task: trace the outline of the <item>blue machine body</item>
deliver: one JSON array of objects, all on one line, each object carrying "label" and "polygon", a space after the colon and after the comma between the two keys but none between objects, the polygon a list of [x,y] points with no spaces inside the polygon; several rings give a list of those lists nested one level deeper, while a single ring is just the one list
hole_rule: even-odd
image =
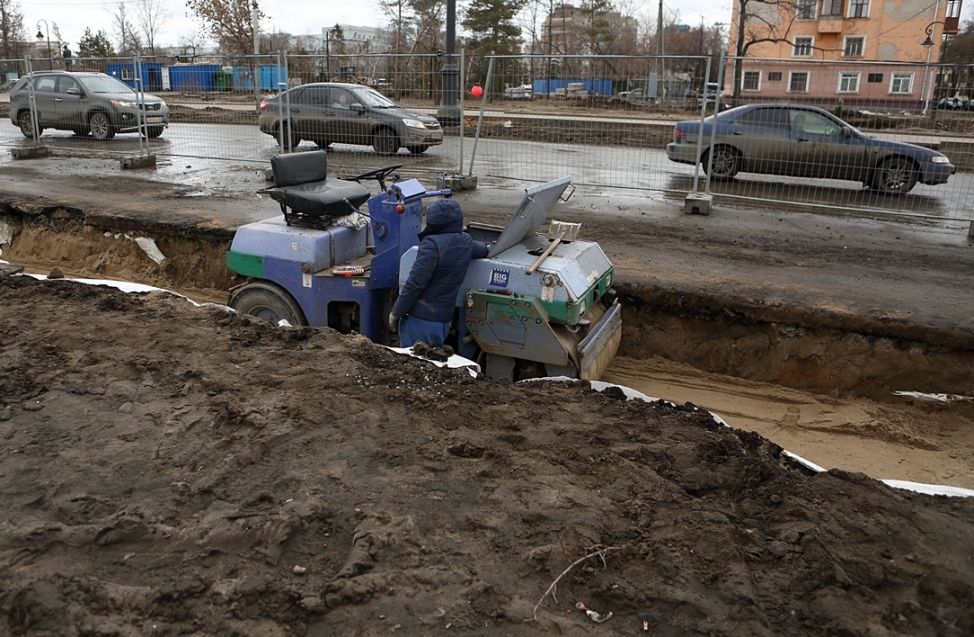
[{"label": "blue machine body", "polygon": [[[288,225],[282,216],[241,226],[234,237],[227,260],[229,266],[240,274],[271,282],[286,291],[299,305],[309,325],[341,328],[340,312],[353,313],[349,327],[373,340],[382,342],[384,319],[390,309],[398,279],[400,258],[406,250],[417,245],[423,212],[423,198],[450,195],[448,190],[428,191],[416,178],[396,183],[386,191],[372,197],[368,202],[368,215],[359,227],[334,226],[320,229]],[[241,268],[240,263],[252,264]]]}]

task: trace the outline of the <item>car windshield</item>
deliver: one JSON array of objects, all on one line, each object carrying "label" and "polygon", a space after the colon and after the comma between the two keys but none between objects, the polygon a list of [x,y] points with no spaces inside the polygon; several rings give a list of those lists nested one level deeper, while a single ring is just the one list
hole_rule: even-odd
[{"label": "car windshield", "polygon": [[375,90],[364,88],[358,88],[352,90],[358,100],[367,106],[374,108],[397,108],[396,104]]},{"label": "car windshield", "polygon": [[134,91],[131,88],[115,78],[108,76],[79,76],[78,78],[88,91],[95,93],[130,93]]}]

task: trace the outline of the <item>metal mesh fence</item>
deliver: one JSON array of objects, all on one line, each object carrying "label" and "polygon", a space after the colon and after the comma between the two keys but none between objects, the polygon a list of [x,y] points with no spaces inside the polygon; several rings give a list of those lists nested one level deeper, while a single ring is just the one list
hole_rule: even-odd
[{"label": "metal mesh fence", "polygon": [[[786,142],[752,130],[728,133],[739,140],[714,139],[715,146],[735,144],[750,136],[733,179],[699,181],[719,199],[768,206],[807,207],[970,219],[969,202],[974,194],[974,157],[969,139],[974,128],[974,67],[917,63],[827,62],[743,58],[738,73],[734,57],[714,63],[706,56],[488,56],[457,59],[462,127],[441,125],[435,120],[445,106],[446,58],[438,55],[275,55],[208,57],[187,62],[133,58],[71,60],[67,80],[48,81],[33,94],[41,127],[40,142],[64,154],[150,154],[252,162],[264,166],[276,152],[327,147],[330,174],[352,174],[383,165],[403,164],[403,172],[438,174],[459,170],[484,177],[534,182],[570,175],[581,188],[627,188],[663,193],[677,200],[696,189],[696,177],[703,177],[696,153],[684,164],[666,154],[682,122],[698,122],[720,102],[722,106],[763,104],[819,106],[836,125],[831,151],[821,126],[803,141],[790,136]],[[855,146],[842,132],[842,122],[886,144],[907,143],[944,152],[958,171],[936,185],[915,169],[917,183],[903,196],[877,189],[875,168],[890,152]],[[11,146],[35,143],[22,132],[19,114],[31,98],[0,90],[0,100],[9,98],[9,125],[0,126],[0,144]],[[137,92],[136,98],[116,98],[74,83],[83,81],[84,71],[99,71]],[[48,61],[0,60],[7,83],[34,70],[41,79]],[[90,105],[80,108],[81,95],[90,95],[115,108],[110,117],[95,117]],[[701,159],[710,159],[710,139],[703,138]],[[475,84],[484,88],[482,97],[469,92]],[[315,86],[324,81],[341,83],[339,87]]]},{"label": "metal mesh fence", "polygon": [[482,61],[472,60],[470,78],[481,78],[486,93],[478,105],[485,115],[480,127],[476,163],[487,175],[537,182],[569,174],[580,186],[627,188],[683,193],[690,189],[690,183],[675,175],[663,149],[672,136],[674,122],[682,118],[699,118],[710,68],[706,57],[600,56],[494,56]]},{"label": "metal mesh fence", "polygon": [[[714,154],[733,162],[739,174],[733,179],[710,181],[714,194],[746,201],[777,202],[790,205],[946,218],[971,218],[966,202],[973,194],[971,133],[974,128],[974,115],[962,98],[971,78],[970,68],[923,63],[821,62],[791,59],[728,59],[726,63],[728,101],[736,105],[771,104],[777,106],[737,117],[733,125],[717,128]],[[958,172],[951,175],[944,166],[922,149],[943,152]],[[795,107],[818,106],[825,114]]]}]

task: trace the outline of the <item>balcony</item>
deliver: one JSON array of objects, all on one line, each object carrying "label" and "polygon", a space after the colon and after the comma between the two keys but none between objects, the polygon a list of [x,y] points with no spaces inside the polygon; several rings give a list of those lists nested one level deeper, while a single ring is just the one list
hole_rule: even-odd
[{"label": "balcony", "polygon": [[818,33],[841,33],[842,31],[843,18],[840,16],[820,16],[817,26]]}]

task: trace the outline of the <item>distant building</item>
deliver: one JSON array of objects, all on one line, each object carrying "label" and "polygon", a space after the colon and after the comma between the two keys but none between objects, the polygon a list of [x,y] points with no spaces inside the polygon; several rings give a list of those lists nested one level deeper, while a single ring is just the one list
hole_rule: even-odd
[{"label": "distant building", "polygon": [[[747,50],[740,77],[734,77],[734,63],[729,61],[726,71],[726,86],[739,87],[741,100],[763,99],[872,105],[892,105],[911,108],[927,105],[934,96],[934,88],[947,80],[939,75],[935,66],[941,59],[948,37],[957,33],[962,0],[844,0],[797,0],[795,5],[749,4],[749,10],[762,14],[744,29],[761,35],[760,22],[777,25],[779,38],[775,41],[755,43]],[[727,49],[732,56],[736,50],[737,33],[732,27]],[[731,24],[738,24],[739,4],[734,2]]]},{"label": "distant building", "polygon": [[[593,29],[593,16],[591,12],[571,4],[561,4],[554,7],[542,26],[540,53],[546,53],[570,55],[593,55],[625,52],[630,53],[635,50],[638,23],[635,18],[622,15],[615,11],[604,12],[595,18],[602,24]],[[593,30],[612,35],[610,39],[593,42]]]}]

